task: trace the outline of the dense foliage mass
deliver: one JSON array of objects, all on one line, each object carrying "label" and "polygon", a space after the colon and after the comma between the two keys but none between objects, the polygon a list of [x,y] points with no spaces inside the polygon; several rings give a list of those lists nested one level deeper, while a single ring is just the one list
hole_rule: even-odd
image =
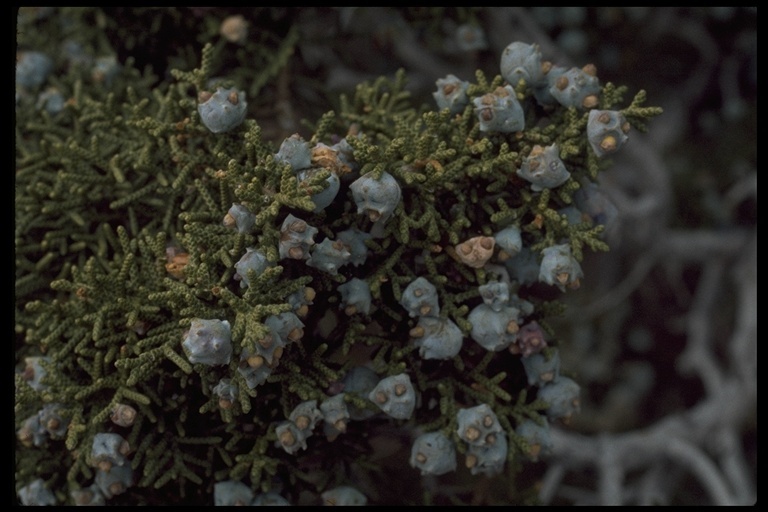
[{"label": "dense foliage mass", "polygon": [[[566,421],[579,410],[579,384],[559,371],[558,337],[548,322],[562,310],[557,297],[586,279],[580,265],[584,250],[608,250],[600,235],[614,213],[594,182],[606,161],[661,109],[643,107],[644,91],[625,102],[626,88],[601,82],[594,66],[566,68],[547,61],[536,44],[510,43],[497,70],[477,71],[471,83],[453,76],[435,77],[434,105],[416,105],[405,88],[405,72],[361,84],[301,134],[270,141],[253,113],[262,89],[280,74],[299,38],[291,29],[240,42],[246,21],[228,18],[221,27],[222,44],[202,46],[200,63],[175,62],[159,80],[149,68],[142,72],[100,33],[75,31],[90,16],[108,26],[99,10],[23,11],[19,46],[16,87],[16,490],[24,504],[318,503],[385,502],[393,498],[373,484],[378,475],[376,438],[394,428],[414,446],[406,471],[436,476],[466,469],[473,475],[512,474],[548,449],[548,422]],[[223,67],[218,62],[247,59],[255,64]],[[417,494],[403,499],[415,502],[434,499]]]}]

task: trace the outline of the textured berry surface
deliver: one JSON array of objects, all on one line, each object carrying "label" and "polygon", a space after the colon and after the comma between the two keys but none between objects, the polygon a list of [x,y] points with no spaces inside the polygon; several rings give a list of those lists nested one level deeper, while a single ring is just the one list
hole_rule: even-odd
[{"label": "textured berry surface", "polygon": [[441,432],[424,433],[415,439],[411,450],[410,465],[420,470],[422,475],[441,475],[455,470],[457,465],[457,459],[456,450],[453,442],[449,439]]},{"label": "textured berry surface", "polygon": [[389,173],[383,172],[379,178],[366,174],[354,181],[350,186],[351,191],[359,213],[365,213],[372,222],[386,223],[400,202],[401,198],[401,189],[396,179],[392,177]]},{"label": "textured berry surface", "polygon": [[379,382],[368,395],[368,399],[378,406],[384,413],[396,419],[409,419],[413,414],[416,404],[416,393],[414,388],[408,375],[404,374],[400,374],[383,378]]},{"label": "textured berry surface", "polygon": [[244,93],[235,89],[228,89],[218,88],[208,99],[200,103],[198,107],[198,112],[203,123],[212,133],[222,133],[233,129],[241,124],[245,118],[247,108],[247,104]]},{"label": "textured berry surface", "polygon": [[231,334],[229,322],[225,320],[209,319],[194,319],[191,323],[188,333],[182,344],[191,363],[201,363],[207,365],[223,365],[229,363],[232,353]]},{"label": "textured berry surface", "polygon": [[472,101],[480,124],[480,131],[508,133],[522,131],[525,126],[524,112],[516,96],[515,89],[508,85],[496,89],[495,91],[476,98]]}]

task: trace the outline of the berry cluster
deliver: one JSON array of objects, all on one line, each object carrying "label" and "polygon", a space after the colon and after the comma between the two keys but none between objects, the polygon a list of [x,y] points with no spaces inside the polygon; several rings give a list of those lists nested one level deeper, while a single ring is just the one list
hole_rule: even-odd
[{"label": "berry cluster", "polygon": [[[75,134],[42,158],[24,157],[18,174],[28,195],[19,214],[22,226],[82,227],[36,262],[32,256],[56,244],[28,239],[23,227],[16,233],[22,272],[44,269],[61,254],[70,259],[42,280],[19,278],[35,292],[51,283],[46,300],[30,300],[16,329],[28,350],[17,376],[19,450],[63,454],[67,470],[24,466],[17,493],[23,504],[55,504],[63,495],[52,485],[67,485],[72,503],[87,505],[123,500],[149,487],[165,494],[212,495],[215,505],[283,505],[312,496],[328,505],[361,505],[374,497],[353,469],[384,429],[410,441],[410,465],[424,476],[455,472],[460,454],[472,475],[497,475],[520,451],[533,461],[549,451],[548,422],[566,421],[579,410],[579,384],[561,373],[557,339],[550,327],[552,294],[580,286],[582,248],[605,249],[599,225],[610,213],[594,187],[599,159],[626,144],[630,123],[644,116],[636,109],[615,110],[620,93],[599,84],[594,67],[564,69],[542,60],[538,46],[513,42],[503,53],[499,75],[489,81],[480,71],[474,84],[449,75],[436,81],[435,110],[406,107],[402,76],[359,86],[353,100],[342,98],[340,112],[324,115],[311,138],[295,134],[275,142],[263,140],[242,88],[229,79],[208,82],[215,54],[207,45],[200,69],[172,74],[181,83],[142,102],[127,84],[124,99],[105,92],[134,75],[109,56],[85,63],[91,82],[106,97],[61,107],[53,91],[45,91],[53,65],[42,53],[23,52],[17,65],[17,104],[41,114],[47,123],[70,122],[61,112],[84,113],[76,124],[57,126],[51,141]],[[248,46],[248,22],[233,16],[220,29],[228,45]],[[484,36],[468,24],[456,32],[466,52],[486,47]],[[55,161],[48,182],[27,182],[26,164],[44,167]],[[528,382],[508,378],[510,369],[523,366]],[[77,46],[65,45],[66,60],[79,59]],[[66,224],[46,217],[50,211],[66,212]],[[38,131],[19,128],[20,144]]]}]

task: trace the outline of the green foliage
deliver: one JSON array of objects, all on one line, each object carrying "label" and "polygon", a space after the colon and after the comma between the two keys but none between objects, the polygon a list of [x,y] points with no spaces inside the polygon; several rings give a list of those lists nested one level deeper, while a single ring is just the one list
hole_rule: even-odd
[{"label": "green foliage", "polygon": [[[88,68],[58,60],[54,80],[68,100],[61,113],[41,112],[30,97],[17,100],[15,257],[16,261],[16,361],[21,376],[29,357],[46,356],[40,387],[30,388],[28,371],[16,380],[17,428],[45,404],[60,403],[69,426],[66,438],[17,448],[17,489],[38,475],[68,503],[70,491],[92,484],[91,444],[97,432],[117,432],[128,441],[135,485],[114,500],[133,504],[210,502],[214,482],[229,479],[249,481],[253,491],[280,490],[294,502],[303,492],[320,493],[341,477],[351,464],[367,460],[369,431],[392,421],[381,416],[350,423],[341,437],[314,433],[308,451],[289,456],[276,442],[275,427],[299,402],[332,397],[351,368],[365,363],[381,377],[407,372],[422,397],[410,424],[447,433],[465,451],[456,433],[456,410],[479,403],[490,404],[508,432],[525,418],[537,418],[546,405],[529,397],[516,353],[487,351],[467,337],[459,355],[448,361],[422,360],[408,335],[415,325],[398,303],[404,287],[421,275],[436,286],[444,318],[450,318],[469,337],[468,312],[481,301],[476,287],[506,274],[501,264],[475,269],[461,263],[455,246],[475,236],[490,236],[511,224],[521,228],[526,246],[538,254],[548,246],[568,242],[577,260],[584,249],[608,250],[594,221],[569,223],[560,210],[571,204],[582,183],[593,181],[600,166],[588,150],[585,135],[587,113],[570,108],[536,113],[540,119],[518,134],[480,133],[475,112],[469,107],[458,115],[411,105],[404,72],[359,85],[352,97],[342,96],[340,111],[328,113],[318,121],[310,144],[328,143],[346,134],[357,170],[341,175],[342,188],[332,206],[317,214],[310,196],[322,189],[327,173],[303,187],[290,166],[275,159],[279,141],[266,140],[253,116],[231,132],[213,135],[201,124],[195,103],[229,47],[207,44],[197,69],[173,69],[173,80],[160,80],[125,61],[111,85],[93,79]],[[320,229],[319,238],[333,238],[347,228],[371,231],[371,222],[358,212],[348,193],[349,182],[368,171],[377,177],[389,172],[402,188],[402,200],[377,237],[366,241],[367,258],[361,267],[347,265],[335,276],[278,254],[282,220],[290,213]],[[301,314],[304,328],[276,359],[265,382],[251,390],[240,370],[269,333],[268,318],[299,309],[289,303],[291,295],[306,293],[310,286],[316,299]],[[190,363],[180,343],[194,318],[227,320],[231,324],[233,355],[230,364],[213,367]],[[299,36],[294,28],[271,34],[260,44],[237,51],[254,53],[267,63],[257,71],[234,72],[225,78],[246,89],[251,102],[284,69]],[[558,189],[535,192],[515,172],[535,146],[556,143],[572,178]],[[358,276],[369,284],[374,306],[370,314],[338,312],[337,285]],[[526,320],[543,323],[558,309],[549,303],[550,293],[512,280],[512,291],[534,306]],[[252,272],[246,289],[235,278],[234,265],[248,248],[259,248],[272,265],[259,276]],[[233,202],[256,214],[253,229],[242,234],[222,222]],[[642,107],[642,91],[622,113],[637,128],[660,110]],[[110,416],[117,403],[129,403],[137,410],[137,420],[126,428],[111,423]],[[43,19],[30,22],[19,44],[31,48],[49,46],[30,29],[56,25]],[[230,378],[239,391],[235,402],[223,404],[213,390],[222,378]],[[61,15],[72,23],[103,20],[101,11],[64,10]],[[481,72],[469,95],[475,98],[503,83],[498,75],[489,82]],[[95,56],[109,47],[96,29],[84,50]],[[621,89],[607,84],[601,108],[621,104]],[[508,460],[518,466],[525,442],[511,435]],[[348,392],[347,403],[376,411],[364,393]],[[324,478],[312,476],[313,467],[323,468]],[[520,100],[533,101],[523,87]]]}]

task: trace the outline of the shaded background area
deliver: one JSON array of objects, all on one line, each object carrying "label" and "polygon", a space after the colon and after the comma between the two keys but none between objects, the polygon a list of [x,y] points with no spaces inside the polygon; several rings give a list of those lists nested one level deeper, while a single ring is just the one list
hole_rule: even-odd
[{"label": "shaded background area", "polygon": [[[757,432],[756,395],[756,113],[757,71],[756,8],[736,7],[704,8],[257,8],[198,8],[179,9],[109,8],[68,12],[102,33],[102,45],[116,49],[120,63],[131,56],[137,69],[149,68],[160,80],[169,78],[169,69],[197,62],[203,43],[215,41],[222,57],[214,72],[247,82],[250,77],[242,62],[253,58],[255,67],[270,65],[254,49],[296,38],[295,51],[286,66],[276,70],[269,81],[249,86],[249,116],[257,119],[266,137],[277,142],[294,132],[310,133],[301,120],[313,120],[337,105],[339,93],[351,94],[358,83],[405,68],[416,101],[431,104],[435,80],[449,74],[471,81],[477,68],[495,74],[502,50],[513,40],[539,44],[545,59],[564,66],[596,64],[600,81],[629,86],[627,98],[644,88],[650,105],[662,106],[665,113],[651,122],[649,134],[633,133],[611,169],[601,175],[601,185],[619,212],[607,228],[608,253],[587,255],[583,264],[585,276],[581,289],[567,295],[568,312],[557,325],[564,371],[582,385],[582,413],[568,425],[556,428],[554,452],[541,462],[526,467],[515,489],[500,477],[474,479],[469,497],[461,474],[424,482],[449,497],[453,492],[476,504],[502,504],[524,486],[533,485],[541,502],[551,504],[744,504],[756,501]],[[382,435],[382,466],[407,493],[412,484],[398,480],[398,467],[407,463],[407,441]],[[222,21],[240,15],[247,28],[244,39],[221,33]],[[48,15],[43,8],[21,12],[29,18]],[[36,34],[25,34],[22,40],[33,47]]]}]

